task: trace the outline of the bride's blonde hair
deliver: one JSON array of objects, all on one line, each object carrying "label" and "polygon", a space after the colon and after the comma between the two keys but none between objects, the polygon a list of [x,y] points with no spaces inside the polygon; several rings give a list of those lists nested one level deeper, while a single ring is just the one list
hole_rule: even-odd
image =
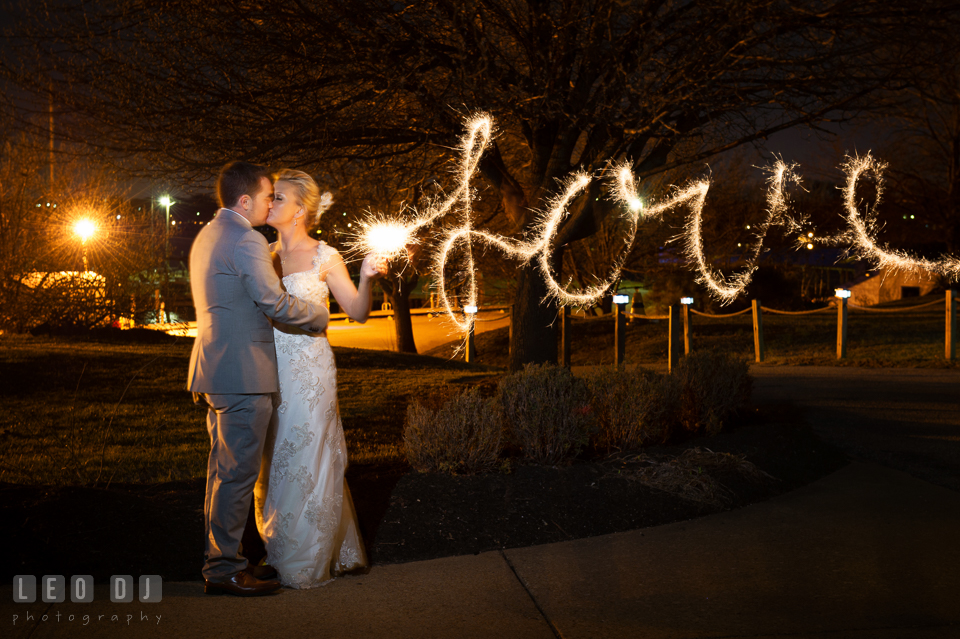
[{"label": "bride's blonde hair", "polygon": [[299,203],[304,209],[305,214],[304,219],[307,230],[311,231],[316,228],[322,215],[333,203],[332,193],[325,192],[321,195],[318,185],[310,175],[302,171],[291,169],[282,169],[274,175],[274,182],[283,181],[295,187]]}]

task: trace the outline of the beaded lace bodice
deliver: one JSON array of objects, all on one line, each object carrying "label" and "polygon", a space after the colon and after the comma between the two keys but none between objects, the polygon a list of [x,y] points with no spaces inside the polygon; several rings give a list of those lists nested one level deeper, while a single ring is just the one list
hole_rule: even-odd
[{"label": "beaded lace bodice", "polygon": [[[287,587],[309,588],[321,585],[337,574],[367,564],[344,474],[347,463],[346,446],[336,396],[336,368],[332,350],[325,335],[316,335],[283,325],[275,325],[274,331],[280,388],[280,401],[266,441],[264,461],[255,491],[258,527],[266,544],[268,560],[278,571],[280,581]],[[286,275],[281,280],[291,295],[316,305],[327,304],[328,285],[320,279],[322,267],[337,251],[321,241],[311,269]]]}]

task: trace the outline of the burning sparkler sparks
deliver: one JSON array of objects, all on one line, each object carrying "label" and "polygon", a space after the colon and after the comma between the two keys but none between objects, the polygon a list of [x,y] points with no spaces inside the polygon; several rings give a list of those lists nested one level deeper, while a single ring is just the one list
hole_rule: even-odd
[{"label": "burning sparkler sparks", "polygon": [[416,242],[413,234],[408,226],[396,221],[384,219],[362,223],[361,241],[357,247],[363,254],[372,252],[389,260],[404,255],[407,247]]},{"label": "burning sparkler sparks", "polygon": [[[832,239],[832,243],[845,242],[851,244],[851,250],[863,258],[876,263],[878,267],[895,271],[910,270],[921,270],[945,275],[955,280],[960,278],[960,259],[953,256],[945,256],[937,261],[914,257],[903,251],[885,249],[880,247],[876,240],[876,214],[883,190],[883,181],[882,174],[887,164],[875,160],[869,153],[863,157],[848,158],[843,167],[847,175],[847,182],[843,191],[845,215],[849,228],[846,232]],[[875,198],[872,206],[868,208],[866,219],[860,212],[857,205],[857,184],[861,177],[872,177],[875,183]]]},{"label": "burning sparkler sparks", "polygon": [[[391,259],[404,256],[408,246],[417,243],[417,233],[452,213],[459,221],[445,230],[433,264],[441,304],[452,323],[461,331],[469,330],[475,320],[475,313],[455,314],[447,289],[446,271],[455,253],[460,256],[459,268],[465,276],[461,301],[464,307],[477,307],[477,287],[474,273],[473,242],[480,241],[525,264],[533,260],[547,285],[547,296],[563,305],[589,305],[597,302],[619,278],[624,263],[632,247],[640,220],[656,220],[669,211],[685,206],[690,210],[684,229],[684,252],[698,274],[697,280],[723,303],[730,303],[742,293],[752,280],[767,232],[774,226],[782,226],[789,232],[798,231],[803,219],[789,215],[786,187],[801,183],[794,166],[778,160],[770,170],[767,197],[767,217],[757,229],[753,248],[748,253],[747,266],[737,274],[725,276],[714,270],[704,254],[702,231],[702,212],[710,186],[709,180],[694,182],[660,202],[645,207],[637,192],[636,181],[628,165],[615,166],[609,190],[628,223],[623,250],[613,263],[606,281],[572,292],[556,281],[550,265],[554,240],[571,204],[588,188],[593,178],[585,173],[571,175],[534,226],[527,241],[518,241],[471,227],[473,194],[470,184],[484,152],[492,139],[493,125],[489,116],[480,114],[467,121],[465,134],[461,141],[462,156],[455,187],[448,197],[432,204],[406,221],[377,214],[361,224],[362,230],[351,246],[362,252],[372,252]],[[821,243],[848,243],[863,257],[887,268],[936,271],[957,278],[960,274],[960,259],[947,257],[936,262],[912,257],[903,252],[879,248],[874,238],[876,231],[872,218],[864,219],[856,207],[856,184],[861,175],[871,174],[877,182],[877,203],[882,191],[882,165],[868,156],[849,160],[844,167],[848,176],[844,199],[848,231],[834,238],[816,238]],[[802,243],[812,249],[811,234]]]}]

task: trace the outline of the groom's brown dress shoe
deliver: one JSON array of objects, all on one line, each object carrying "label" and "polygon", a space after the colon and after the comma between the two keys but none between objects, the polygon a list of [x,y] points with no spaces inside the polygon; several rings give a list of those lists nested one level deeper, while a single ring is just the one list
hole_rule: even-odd
[{"label": "groom's brown dress shoe", "polygon": [[275,580],[278,576],[276,569],[268,564],[255,565],[257,566],[250,565],[244,570],[257,579],[264,580]]},{"label": "groom's brown dress shoe", "polygon": [[211,595],[230,594],[238,596],[257,596],[269,594],[281,588],[281,583],[271,580],[259,580],[247,572],[242,571],[223,582],[213,582],[205,580],[204,592]]}]

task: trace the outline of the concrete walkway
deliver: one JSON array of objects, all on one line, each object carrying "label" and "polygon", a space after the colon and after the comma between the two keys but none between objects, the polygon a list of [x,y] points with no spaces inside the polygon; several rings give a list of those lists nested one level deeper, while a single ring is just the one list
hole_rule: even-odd
[{"label": "concrete walkway", "polygon": [[[318,590],[281,592],[273,596],[254,599],[203,596],[200,583],[166,583],[160,604],[111,604],[105,587],[98,587],[92,604],[14,604],[11,585],[4,583],[0,593],[4,637],[330,637],[468,637],[504,639],[510,637],[795,638],[960,638],[960,493],[877,463],[856,461],[841,470],[799,490],[738,510],[653,528],[555,544],[374,568],[366,575],[343,577]],[[787,375],[759,373],[757,387],[761,401],[795,401],[785,389],[811,389]],[[835,438],[840,443],[867,436],[858,431]],[[861,369],[838,369],[854,380],[863,378]],[[954,397],[930,397],[931,408]],[[817,406],[804,405],[809,418],[817,418]],[[866,450],[878,448],[868,436]],[[923,420],[925,401],[916,410]]]},{"label": "concrete walkway", "polygon": [[753,401],[758,404],[790,404],[801,410],[805,419],[820,437],[834,444],[856,459],[873,461],[902,470],[926,480],[960,492],[960,369],[864,368],[817,366],[752,366],[750,372],[754,378]]}]

